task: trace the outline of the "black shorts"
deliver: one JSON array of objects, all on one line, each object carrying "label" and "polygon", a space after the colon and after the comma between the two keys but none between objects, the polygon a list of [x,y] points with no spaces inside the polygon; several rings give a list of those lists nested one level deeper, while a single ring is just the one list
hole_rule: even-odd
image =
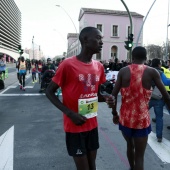
[{"label": "black shorts", "polygon": [[77,157],[81,156],[86,155],[88,151],[93,151],[98,149],[99,147],[99,141],[98,132],[98,128],[95,128],[90,131],[78,133],[72,133],[66,132],[66,143],[68,154],[71,156]]}]

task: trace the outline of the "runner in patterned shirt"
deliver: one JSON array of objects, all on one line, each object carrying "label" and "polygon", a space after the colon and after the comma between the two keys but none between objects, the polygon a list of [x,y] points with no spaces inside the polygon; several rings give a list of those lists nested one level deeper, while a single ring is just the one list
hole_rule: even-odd
[{"label": "runner in patterned shirt", "polygon": [[[127,143],[127,155],[130,166],[131,169],[136,170],[144,170],[144,155],[147,143],[149,133],[151,132],[151,128],[149,110],[148,106],[152,91],[151,90],[152,82],[156,83],[155,84],[161,92],[168,107],[170,108],[170,97],[165,88],[162,82],[159,72],[155,69],[144,64],[147,58],[146,57],[147,53],[145,48],[138,46],[133,49],[132,53],[132,57],[133,63],[130,65],[123,68],[119,71],[116,83],[112,93],[115,98],[115,100],[111,102],[111,98],[108,102],[107,100],[109,107],[112,107],[113,121],[115,124],[119,124],[119,128],[122,132],[123,136]],[[122,98],[122,101],[120,110],[120,114],[116,111],[117,103],[117,96],[120,90]]]}]

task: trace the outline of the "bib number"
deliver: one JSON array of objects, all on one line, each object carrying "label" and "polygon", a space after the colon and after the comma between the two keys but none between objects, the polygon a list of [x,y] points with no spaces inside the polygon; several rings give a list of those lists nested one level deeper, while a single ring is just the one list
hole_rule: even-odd
[{"label": "bib number", "polygon": [[97,116],[98,106],[98,98],[96,97],[92,98],[84,99],[79,99],[78,102],[79,114],[80,114],[86,117],[87,118],[92,118],[96,116]]}]

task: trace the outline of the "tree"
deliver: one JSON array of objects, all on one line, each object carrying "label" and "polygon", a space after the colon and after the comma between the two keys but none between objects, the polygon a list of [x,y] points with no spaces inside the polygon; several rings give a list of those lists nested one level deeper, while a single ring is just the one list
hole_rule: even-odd
[{"label": "tree", "polygon": [[67,53],[65,52],[63,52],[63,56],[65,57]]},{"label": "tree", "polygon": [[163,59],[164,53],[163,52],[164,50],[162,46],[152,44],[147,46],[146,45],[148,59],[159,58],[159,59]]}]

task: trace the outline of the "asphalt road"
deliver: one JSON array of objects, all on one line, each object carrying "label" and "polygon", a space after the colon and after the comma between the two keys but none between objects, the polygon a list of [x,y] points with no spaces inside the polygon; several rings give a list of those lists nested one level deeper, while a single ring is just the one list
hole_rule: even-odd
[{"label": "asphalt road", "polygon": [[[6,88],[0,91],[0,170],[14,169],[15,170],[74,170],[76,169],[72,159],[67,153],[65,143],[65,134],[63,130],[63,124],[62,113],[52,105],[45,95],[38,93],[40,86],[38,83],[32,84],[31,75],[27,73],[26,87],[26,91],[20,91],[16,77],[16,72],[9,72],[9,78],[5,80]],[[98,150],[97,161],[96,160],[98,170],[128,170],[129,168],[128,162],[126,156],[126,144],[117,126],[112,123],[111,110],[107,107],[106,103],[99,103],[99,108],[98,117],[99,127],[100,149]],[[145,170],[169,170],[170,168],[170,150],[170,130],[167,130],[166,126],[170,124],[170,116],[164,113],[164,138],[162,143],[157,143],[155,136],[155,124],[152,123],[153,134],[150,136],[146,150],[145,157]],[[151,110],[151,117],[154,116],[153,110]],[[118,105],[120,107],[120,95]],[[6,142],[6,145],[2,144]],[[61,100],[62,96],[60,96]]]}]

